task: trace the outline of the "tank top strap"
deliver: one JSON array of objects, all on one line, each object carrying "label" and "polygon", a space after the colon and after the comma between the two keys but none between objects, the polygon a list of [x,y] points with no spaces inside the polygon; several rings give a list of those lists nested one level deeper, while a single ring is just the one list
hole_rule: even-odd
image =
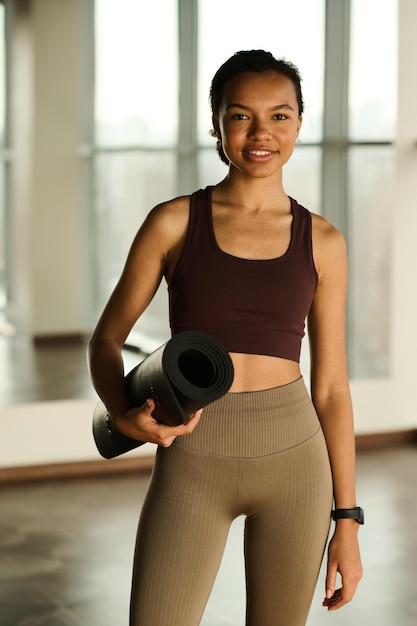
[{"label": "tank top strap", "polygon": [[294,199],[290,198],[292,206],[293,216],[293,221],[294,219],[292,236],[293,240],[293,245],[298,254],[306,254],[314,265],[313,259],[312,236],[312,220],[311,213]]},{"label": "tank top strap", "polygon": [[193,255],[200,255],[207,254],[211,248],[208,227],[210,223],[210,219],[209,210],[211,210],[210,203],[210,193],[207,188],[196,191],[190,196],[189,211],[189,218],[187,232],[182,252],[175,268],[170,283],[180,273],[187,259]]},{"label": "tank top strap", "polygon": [[210,231],[212,218],[211,217],[211,193],[212,187],[206,187],[193,193],[190,200],[190,231],[193,230],[193,241],[199,246],[205,242],[209,245],[210,241],[208,235]]},{"label": "tank top strap", "polygon": [[312,256],[311,231],[311,214],[295,200],[291,199],[293,216],[291,240],[289,248],[285,254],[273,259],[244,259],[221,252],[211,232],[212,224],[211,187],[196,192],[190,196],[189,223],[182,253],[169,283],[169,307],[171,330],[173,335],[183,330],[192,329],[204,331],[218,339],[229,352],[269,355],[298,361],[305,324],[305,319],[309,311],[317,285],[317,274]]},{"label": "tank top strap", "polygon": [[211,204],[211,186],[204,189],[200,189],[192,194],[190,198],[190,208],[189,225],[184,252],[192,250],[199,254],[213,252],[213,248],[210,234],[212,229]]}]

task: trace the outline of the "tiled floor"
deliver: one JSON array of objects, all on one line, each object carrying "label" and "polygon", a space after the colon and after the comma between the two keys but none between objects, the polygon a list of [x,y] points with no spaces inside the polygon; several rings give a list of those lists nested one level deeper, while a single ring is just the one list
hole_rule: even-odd
[{"label": "tiled floor", "polygon": [[[137,519],[149,477],[145,474],[24,484],[3,487],[0,492],[0,626],[127,626],[131,562]],[[365,575],[354,602],[337,613],[328,614],[321,606],[324,583],[324,571],[321,575],[307,626],[417,626],[417,447],[404,447],[358,454],[358,499],[366,510],[366,524],[360,532]],[[22,401],[88,397],[91,392],[85,370],[85,347],[52,347],[35,350],[22,342],[5,345],[8,339],[0,337],[1,387],[11,401]],[[223,562],[201,626],[244,626],[244,594],[242,548],[242,520],[238,519],[232,527]],[[52,383],[58,379],[67,381],[57,390]]]},{"label": "tiled floor", "polygon": [[[13,486],[2,489],[0,501],[0,626],[127,626],[131,562],[137,518],[149,476],[144,474]],[[360,530],[365,574],[354,603],[336,613],[327,614],[321,606],[324,572],[320,578],[308,625],[349,626],[353,623],[362,626],[417,626],[417,483],[417,448],[402,448],[385,451],[359,454],[358,465],[359,495],[367,514],[366,525]],[[237,520],[232,527],[223,563],[203,620],[202,626],[244,626],[244,597],[242,547],[242,520]]]}]

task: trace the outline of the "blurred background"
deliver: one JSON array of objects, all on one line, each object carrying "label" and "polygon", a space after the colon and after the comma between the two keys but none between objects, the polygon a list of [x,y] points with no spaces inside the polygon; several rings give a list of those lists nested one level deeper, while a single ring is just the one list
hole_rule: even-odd
[{"label": "blurred background", "polygon": [[[350,261],[350,290],[348,308],[348,355],[359,434],[414,429],[417,421],[412,398],[417,338],[412,334],[417,304],[415,227],[417,219],[417,142],[415,64],[417,43],[409,30],[416,17],[415,2],[403,0],[306,0],[295,3],[273,0],[259,0],[254,11],[238,0],[155,0],[149,2],[126,0],[17,0],[0,4],[0,116],[2,145],[0,175],[0,301],[4,342],[12,353],[22,336],[36,347],[86,339],[120,274],[132,238],[149,210],[158,202],[221,180],[227,172],[215,153],[208,102],[209,81],[220,64],[239,49],[264,48],[297,64],[302,75],[306,110],[300,141],[285,171],[285,189],[303,205],[329,218],[347,237]],[[130,335],[128,345],[145,354],[168,338],[166,285],[162,284],[156,299]],[[28,376],[28,360],[22,352],[5,370]],[[2,405],[16,404],[20,398],[4,396]],[[45,386],[58,388],[53,378]]]},{"label": "blurred background", "polygon": [[[349,250],[350,284],[347,311],[347,346],[358,450],[358,500],[368,512],[362,542],[367,574],[358,603],[332,619],[334,624],[360,623],[403,626],[416,623],[416,449],[417,416],[415,399],[417,338],[414,328],[417,315],[417,76],[417,1],[413,0],[114,0],[0,0],[0,483],[3,492],[0,501],[0,626],[126,624],[131,557],[137,515],[149,476],[154,449],[150,444],[111,462],[100,459],[91,435],[91,418],[97,399],[89,382],[85,354],[87,340],[121,272],[132,239],[150,209],[159,202],[220,181],[227,171],[215,152],[208,99],[211,78],[221,63],[239,49],[263,48],[298,65],[303,79],[305,114],[300,140],[284,173],[285,190],[307,208],[330,219],[345,235]],[[213,602],[203,623],[207,626],[243,623],[243,572],[237,582],[234,567],[242,548],[239,520]],[[131,332],[124,353],[127,371],[169,337],[166,284],[162,284],[153,303]],[[320,584],[310,623],[323,624]],[[302,372],[308,378],[308,344],[302,348]]]},{"label": "blurred background", "polygon": [[[264,48],[297,64],[302,75],[306,111],[299,143],[283,177],[287,192],[312,211],[323,214],[342,230],[349,244],[350,288],[348,307],[348,353],[358,435],[415,431],[417,419],[413,398],[417,341],[413,326],[417,311],[417,248],[414,242],[417,225],[417,84],[415,73],[417,42],[411,27],[417,20],[415,1],[405,0],[259,0],[254,8],[237,0],[59,0],[8,0],[0,3],[0,335],[3,378],[0,419],[7,419],[5,410],[23,402],[91,397],[84,361],[77,374],[83,381],[78,390],[68,385],[70,355],[59,349],[71,342],[84,344],[121,272],[132,239],[149,210],[158,202],[222,180],[227,170],[217,156],[212,137],[208,95],[211,77],[224,60],[239,49]],[[131,333],[128,346],[142,354],[150,352],[169,337],[166,284]],[[40,360],[44,344],[55,348],[52,365]],[[2,466],[27,464],[23,452],[18,463],[7,445],[9,462],[1,458]],[[308,348],[304,344],[302,364],[308,377]]]}]

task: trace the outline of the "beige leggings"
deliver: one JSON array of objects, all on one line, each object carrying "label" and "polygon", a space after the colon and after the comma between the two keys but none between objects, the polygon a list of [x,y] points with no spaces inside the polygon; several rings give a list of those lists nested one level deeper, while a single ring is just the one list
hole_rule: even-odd
[{"label": "beige leggings", "polygon": [[242,515],[246,517],[244,543],[247,595],[247,626],[305,626],[328,535],[332,502],[332,481],[326,446],[319,422],[303,381],[299,379],[293,383],[264,391],[231,393],[204,409],[199,425],[191,435],[177,438],[170,448],[158,449],[152,478],[140,518],[133,573],[130,626],[198,626],[221,562],[230,525],[235,518]]}]

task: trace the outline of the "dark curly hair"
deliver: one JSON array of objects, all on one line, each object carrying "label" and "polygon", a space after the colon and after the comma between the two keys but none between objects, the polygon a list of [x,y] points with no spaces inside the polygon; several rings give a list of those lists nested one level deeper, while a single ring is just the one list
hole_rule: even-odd
[{"label": "dark curly hair", "polygon": [[[301,77],[298,68],[293,64],[281,58],[277,59],[269,52],[262,50],[248,50],[237,52],[224,63],[217,71],[212,80],[210,91],[210,103],[213,116],[218,117],[220,107],[223,95],[225,85],[229,79],[240,73],[253,72],[261,73],[273,70],[289,78],[292,82],[295,88],[299,111],[299,115],[303,115],[304,107],[301,85]],[[216,147],[220,158],[227,166],[229,161],[224,153],[220,139],[218,139]],[[215,130],[211,130],[211,136],[217,137]]]}]

